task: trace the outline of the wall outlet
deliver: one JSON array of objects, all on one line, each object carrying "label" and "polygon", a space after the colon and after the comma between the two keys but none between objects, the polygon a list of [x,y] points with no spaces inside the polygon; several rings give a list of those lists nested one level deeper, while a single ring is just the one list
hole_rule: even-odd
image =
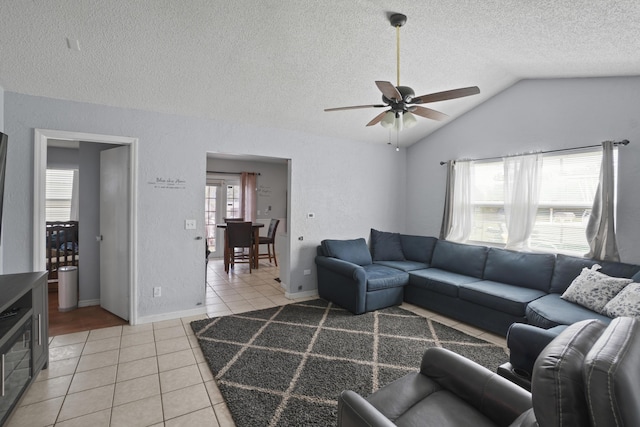
[{"label": "wall outlet", "polygon": [[304,275],[307,276],[305,275],[309,275],[311,274],[311,270],[309,269],[305,269],[303,272]]},{"label": "wall outlet", "polygon": [[190,220],[185,220],[185,229],[188,230],[192,230],[196,229],[196,220],[194,219]]},{"label": "wall outlet", "polygon": [[310,219],[314,219],[315,217],[315,213],[310,213],[312,212],[308,213],[307,214],[307,218]]},{"label": "wall outlet", "polygon": [[153,290],[153,297],[161,297],[161,287],[154,287]]},{"label": "wall outlet", "polygon": [[303,287],[304,286],[300,285],[298,287],[298,291],[301,291]]}]

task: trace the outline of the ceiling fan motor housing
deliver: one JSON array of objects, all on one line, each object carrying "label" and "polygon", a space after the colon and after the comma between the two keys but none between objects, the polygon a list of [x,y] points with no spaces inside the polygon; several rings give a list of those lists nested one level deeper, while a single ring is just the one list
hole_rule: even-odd
[{"label": "ceiling fan motor housing", "polygon": [[388,99],[384,94],[382,97],[383,102],[387,104],[395,111],[401,110],[402,111],[407,111],[407,106],[405,105],[411,102],[415,96],[413,89],[407,86],[397,86],[396,88],[402,97],[401,100]]}]

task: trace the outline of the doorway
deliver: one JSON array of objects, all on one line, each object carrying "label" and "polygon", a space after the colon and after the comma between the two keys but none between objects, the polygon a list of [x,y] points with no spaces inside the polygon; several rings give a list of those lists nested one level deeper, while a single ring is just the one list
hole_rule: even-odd
[{"label": "doorway", "polygon": [[[128,252],[124,261],[129,267],[123,286],[128,297],[128,302],[125,310],[130,324],[135,324],[137,320],[136,288],[135,259],[136,250],[135,209],[137,173],[136,158],[138,140],[135,138],[52,130],[35,129],[34,146],[34,240],[33,266],[35,271],[42,271],[46,269],[45,254],[46,250],[45,213],[45,178],[47,163],[47,148],[49,140],[68,141],[81,141],[85,143],[108,144],[114,147],[123,145],[128,155],[127,168],[128,205],[123,215],[123,220],[128,224],[129,234],[125,240]],[[91,301],[86,304],[91,305],[96,303]]]}]

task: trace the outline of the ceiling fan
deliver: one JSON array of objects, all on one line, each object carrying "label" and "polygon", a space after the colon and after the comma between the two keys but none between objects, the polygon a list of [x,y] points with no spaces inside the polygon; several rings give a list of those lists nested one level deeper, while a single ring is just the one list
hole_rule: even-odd
[{"label": "ceiling fan", "polygon": [[387,81],[375,81],[376,85],[382,93],[383,104],[374,104],[332,108],[325,109],[324,111],[335,111],[368,108],[389,108],[372,119],[366,126],[372,126],[379,123],[386,128],[392,128],[400,131],[405,127],[413,127],[417,122],[415,115],[439,121],[445,119],[447,115],[438,111],[418,105],[464,97],[480,93],[479,87],[475,86],[456,89],[424,95],[416,97],[415,93],[411,87],[400,85],[400,28],[407,22],[407,17],[402,14],[392,14],[389,18],[390,24],[396,28],[397,70],[397,82],[396,86]]}]

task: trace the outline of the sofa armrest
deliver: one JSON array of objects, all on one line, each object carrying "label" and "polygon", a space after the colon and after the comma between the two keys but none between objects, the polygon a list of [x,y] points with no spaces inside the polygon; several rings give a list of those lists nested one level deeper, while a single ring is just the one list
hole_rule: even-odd
[{"label": "sofa armrest", "polygon": [[338,427],[359,427],[363,426],[370,427],[394,427],[395,425],[366,400],[355,392],[348,390],[341,393],[338,399]]},{"label": "sofa armrest", "polygon": [[362,266],[332,257],[316,256],[318,293],[320,297],[333,302],[345,308],[355,314],[363,314],[366,310],[367,274]]},{"label": "sofa armrest", "polygon": [[366,280],[366,274],[363,268],[356,264],[336,258],[323,256],[316,256],[316,266],[326,268],[336,273],[356,281],[361,280]]},{"label": "sofa armrest", "polygon": [[497,424],[505,426],[510,424],[525,411],[532,407],[531,394],[525,390],[476,363],[447,349],[433,347],[426,350],[423,356],[420,370],[422,374],[434,380],[441,386],[467,402]]},{"label": "sofa armrest", "polygon": [[526,324],[518,323],[514,323],[509,328],[507,335],[507,345],[510,351],[510,362],[512,366],[513,372],[523,377],[530,379],[535,361],[541,352],[559,333],[559,329],[553,328],[549,330]]}]

